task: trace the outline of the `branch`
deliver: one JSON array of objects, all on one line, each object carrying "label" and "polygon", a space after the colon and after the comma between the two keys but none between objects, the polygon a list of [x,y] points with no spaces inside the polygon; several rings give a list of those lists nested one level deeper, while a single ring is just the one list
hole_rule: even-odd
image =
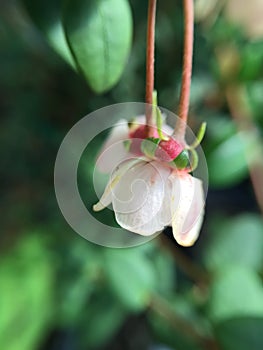
[{"label": "branch", "polygon": [[186,336],[190,338],[197,343],[203,347],[203,349],[210,350],[219,350],[218,346],[215,340],[200,333],[188,320],[184,319],[176,314],[175,312],[171,310],[171,306],[165,299],[158,295],[152,295],[151,300],[149,306],[150,310],[158,314],[168,322],[171,327],[177,331],[181,332]]},{"label": "branch", "polygon": [[171,253],[176,263],[181,270],[187,276],[193,281],[201,287],[205,287],[209,284],[210,280],[210,276],[207,272],[197,265],[179,250],[176,246],[165,234],[161,234],[159,237],[160,245],[165,249]]}]

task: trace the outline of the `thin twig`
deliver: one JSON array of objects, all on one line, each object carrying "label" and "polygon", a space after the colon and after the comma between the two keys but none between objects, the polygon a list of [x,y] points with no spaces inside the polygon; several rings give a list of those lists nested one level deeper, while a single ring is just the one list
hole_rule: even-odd
[{"label": "thin twig", "polygon": [[163,234],[159,236],[160,243],[163,248],[169,251],[172,255],[181,271],[192,280],[201,287],[203,287],[207,286],[210,280],[210,277],[208,273],[199,266],[197,265],[179,250],[176,246],[166,235]]},{"label": "thin twig", "polygon": [[154,57],[155,35],[155,29],[156,7],[156,0],[149,0],[148,9],[148,16],[147,35],[147,39],[146,62],[146,92],[145,101],[148,105],[146,108],[146,116],[147,132],[149,137],[153,136],[152,133],[153,118],[152,113],[153,91],[154,89]]},{"label": "thin twig", "polygon": [[220,350],[216,342],[213,338],[207,336],[200,333],[191,323],[179,316],[172,310],[170,305],[165,299],[158,295],[152,295],[151,300],[149,306],[150,310],[156,313],[167,321],[171,327],[175,329],[176,331],[181,332],[186,336],[190,338],[195,342],[202,346],[205,350]]},{"label": "thin twig", "polygon": [[183,5],[184,3],[184,44],[183,65],[182,80],[180,97],[179,104],[179,116],[181,120],[180,127],[180,133],[184,134],[187,122],[189,108],[190,94],[191,83],[192,71],[193,49],[194,35],[194,9],[193,0],[184,0]]}]

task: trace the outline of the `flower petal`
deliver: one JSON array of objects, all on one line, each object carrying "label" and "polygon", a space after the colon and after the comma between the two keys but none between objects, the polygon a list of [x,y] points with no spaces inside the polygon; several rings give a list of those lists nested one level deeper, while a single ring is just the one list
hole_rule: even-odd
[{"label": "flower petal", "polygon": [[93,206],[93,211],[98,211],[102,210],[110,204],[112,200],[112,192],[126,172],[132,167],[138,163],[143,162],[139,159],[132,158],[123,162],[115,169],[110,178],[102,196],[98,203]]},{"label": "flower petal", "polygon": [[98,167],[99,171],[103,173],[111,173],[119,164],[123,160],[124,160],[128,152],[125,148],[123,141],[129,139],[129,129],[127,121],[124,119],[120,119],[111,131],[100,152],[98,159],[96,163],[96,167]]},{"label": "flower petal", "polygon": [[[114,195],[112,198],[113,209],[114,209],[117,222],[124,228],[130,231],[144,235],[151,235],[164,228],[164,224],[160,219],[163,215],[162,208],[165,195],[165,186],[168,178],[171,172],[169,168],[164,166],[157,162],[152,161],[138,164],[131,168],[126,172],[113,191]],[[163,217],[163,221],[165,221],[165,217]]]},{"label": "flower petal", "polygon": [[203,219],[204,211],[204,192],[202,187],[202,183],[199,179],[195,178],[188,174],[178,175],[174,172],[170,178],[173,184],[171,205],[172,213],[172,225],[174,237],[179,244],[183,246],[192,246],[198,237]]}]

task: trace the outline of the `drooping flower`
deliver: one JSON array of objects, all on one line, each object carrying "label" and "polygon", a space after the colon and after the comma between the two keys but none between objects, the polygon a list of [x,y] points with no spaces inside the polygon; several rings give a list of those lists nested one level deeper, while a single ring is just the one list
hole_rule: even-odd
[{"label": "drooping flower", "polygon": [[148,236],[160,232],[167,226],[172,226],[173,234],[177,242],[184,246],[190,246],[196,241],[203,221],[205,199],[201,180],[196,178],[189,174],[191,166],[186,145],[177,141],[171,136],[173,131],[167,124],[162,125],[163,140],[160,136],[160,132],[156,129],[153,137],[147,139],[146,126],[141,123],[143,117],[138,117],[130,127],[127,122],[123,120],[118,123],[103,146],[97,165],[100,170],[111,174],[110,179],[100,200],[92,209],[99,211],[112,204],[116,220],[120,226],[130,231],[141,235]]}]

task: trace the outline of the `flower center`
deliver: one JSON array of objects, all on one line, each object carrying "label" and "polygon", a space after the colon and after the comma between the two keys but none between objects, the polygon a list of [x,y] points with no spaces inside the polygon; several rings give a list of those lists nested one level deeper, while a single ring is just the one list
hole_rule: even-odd
[{"label": "flower center", "polygon": [[167,163],[173,168],[177,168],[179,170],[186,170],[189,165],[189,155],[187,150],[185,150],[181,143],[180,143],[170,136],[166,135],[165,136],[167,139],[164,140],[160,138],[157,128],[154,129],[154,137],[147,137],[147,129],[145,125],[140,125],[134,129],[130,130],[129,136],[130,140],[129,147],[129,152],[130,152],[139,156],[146,156],[151,159]]}]

